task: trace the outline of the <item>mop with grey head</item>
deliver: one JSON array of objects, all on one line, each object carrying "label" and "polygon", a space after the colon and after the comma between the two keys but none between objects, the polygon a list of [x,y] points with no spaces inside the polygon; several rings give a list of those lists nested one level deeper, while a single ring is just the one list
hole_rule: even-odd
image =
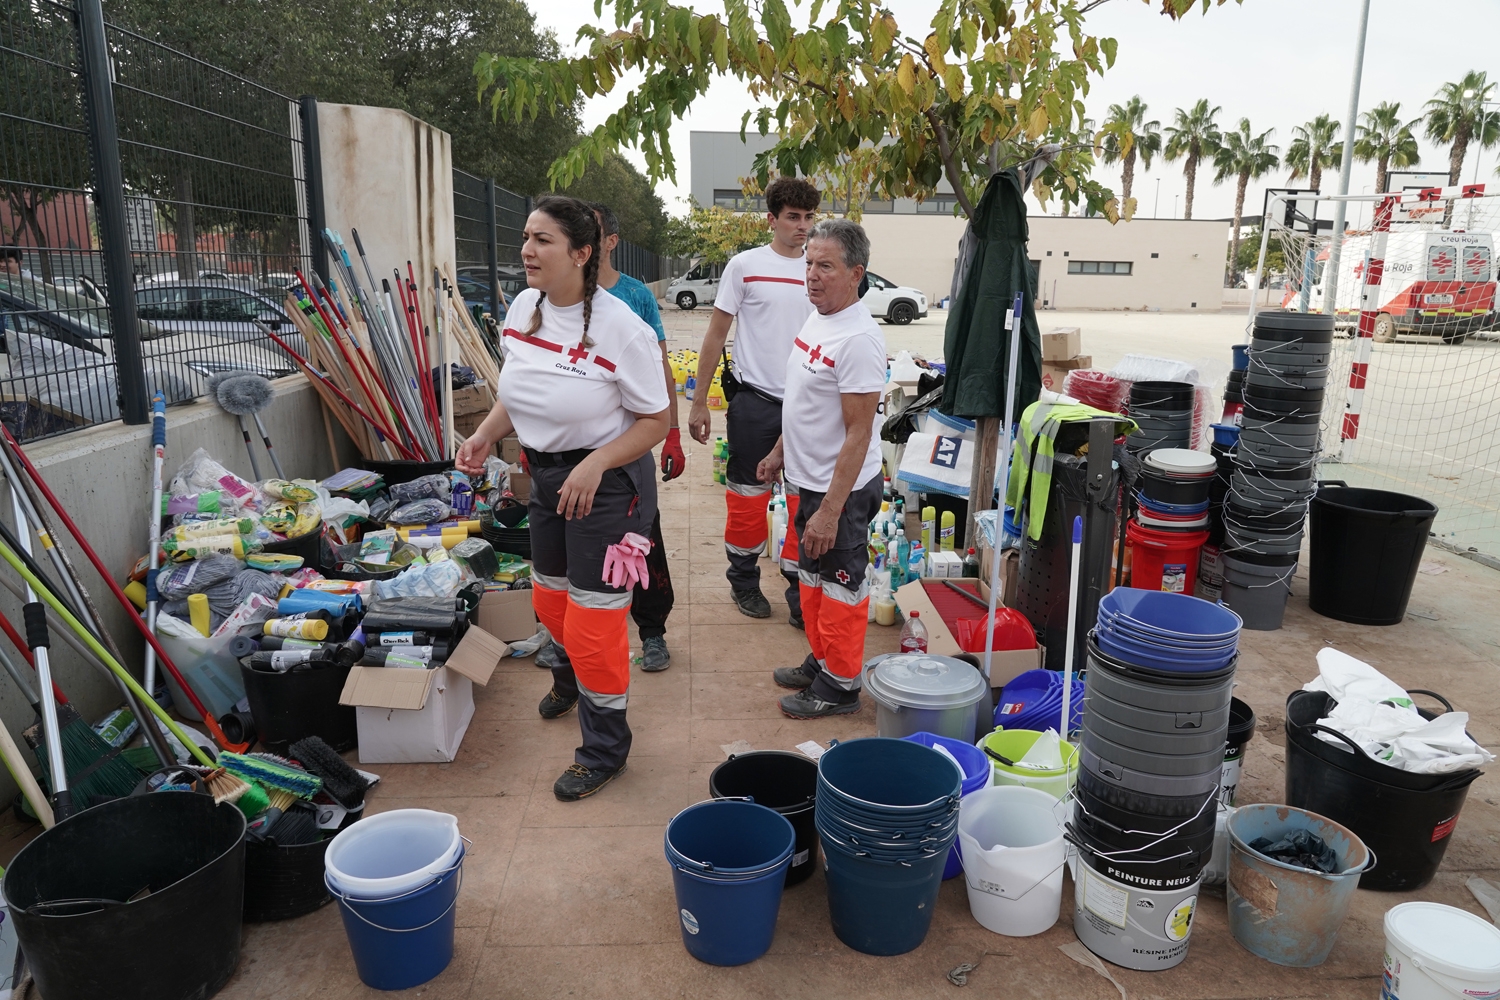
[{"label": "mop with grey head", "polygon": [[269,436],[259,414],[271,401],[274,391],[268,379],[251,372],[232,370],[214,375],[208,382],[209,393],[223,410],[236,416],[256,481],[262,478],[249,433],[244,421],[246,415],[253,417],[278,478],[285,477]]}]

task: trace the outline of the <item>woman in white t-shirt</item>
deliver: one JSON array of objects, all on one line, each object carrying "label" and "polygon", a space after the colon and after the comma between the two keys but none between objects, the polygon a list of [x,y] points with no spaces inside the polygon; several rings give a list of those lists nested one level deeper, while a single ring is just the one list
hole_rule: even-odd
[{"label": "woman in white t-shirt", "polygon": [[457,467],[476,474],[497,441],[515,431],[533,481],[528,513],[533,557],[533,604],[537,615],[564,652],[553,672],[554,686],[538,707],[543,718],[555,719],[578,705],[582,741],[573,763],[553,785],[556,798],[569,802],[592,794],[624,769],[632,738],[626,718],[630,662],[627,627],[631,590],[604,583],[605,551],[628,533],[649,536],[657,504],[651,449],[665,438],[670,419],[655,332],[622,301],[597,290],[601,230],[587,204],[565,196],[541,197],[527,221],[522,256],[529,288],[514,298],[500,339],[503,361],[494,409],[458,451]]}]

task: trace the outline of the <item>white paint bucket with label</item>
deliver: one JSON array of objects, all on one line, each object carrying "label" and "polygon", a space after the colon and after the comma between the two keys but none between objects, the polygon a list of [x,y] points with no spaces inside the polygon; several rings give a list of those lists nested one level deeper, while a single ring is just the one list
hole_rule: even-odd
[{"label": "white paint bucket with label", "polygon": [[1115,881],[1081,864],[1073,864],[1072,869],[1075,885],[1075,932],[1081,942],[1095,954],[1109,962],[1132,970],[1153,971],[1174,968],[1186,958],[1198,898],[1199,880],[1187,886],[1163,891],[1147,890]]},{"label": "white paint bucket with label", "polygon": [[1389,909],[1384,920],[1386,943],[1381,1000],[1495,1000],[1500,997],[1500,929],[1479,917],[1458,908],[1431,902],[1408,902]]}]

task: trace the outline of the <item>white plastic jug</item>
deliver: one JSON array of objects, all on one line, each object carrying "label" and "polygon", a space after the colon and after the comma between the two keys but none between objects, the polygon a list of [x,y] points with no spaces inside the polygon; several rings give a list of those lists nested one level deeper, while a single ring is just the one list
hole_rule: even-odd
[{"label": "white plastic jug", "polygon": [[971,913],[983,927],[1000,934],[1019,937],[1037,935],[1052,927],[1059,917],[1065,855],[1063,832],[1058,812],[1063,808],[1058,800],[1039,789],[1008,785],[980,789],[961,799],[958,833]]},{"label": "white plastic jug", "polygon": [[461,855],[463,843],[455,816],[426,809],[401,809],[374,815],[348,826],[330,842],[325,854],[325,867],[331,885],[347,896],[363,899],[384,899],[417,889],[456,866]]}]

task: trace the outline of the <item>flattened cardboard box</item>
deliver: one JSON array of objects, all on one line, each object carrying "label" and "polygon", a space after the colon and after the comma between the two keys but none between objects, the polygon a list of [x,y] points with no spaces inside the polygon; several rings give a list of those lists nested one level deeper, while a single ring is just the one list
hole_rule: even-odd
[{"label": "flattened cardboard box", "polygon": [[504,642],[515,642],[529,639],[538,632],[539,627],[532,605],[532,590],[527,589],[485,593],[481,599],[477,615],[478,626],[490,635]]},{"label": "flattened cardboard box", "polygon": [[509,651],[506,644],[478,627],[471,627],[444,666],[428,670],[386,667],[353,667],[341,694],[340,704],[356,706],[360,763],[394,763],[447,762],[454,759],[474,712],[472,684],[486,685],[501,658]]}]

